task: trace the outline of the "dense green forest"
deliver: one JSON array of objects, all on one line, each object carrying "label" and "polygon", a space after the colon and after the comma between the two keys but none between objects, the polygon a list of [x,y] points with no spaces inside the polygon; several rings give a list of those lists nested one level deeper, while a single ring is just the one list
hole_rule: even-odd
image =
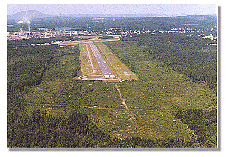
[{"label": "dense green forest", "polygon": [[[201,62],[200,65],[204,66],[207,62],[211,67],[209,70],[211,76],[211,81],[206,83],[199,80],[200,77],[203,78],[207,75],[199,70],[193,71],[193,75],[187,75],[193,65],[188,58],[183,64],[187,64],[187,69],[183,69],[184,65],[179,66],[173,60],[179,58],[177,62],[181,61],[177,49],[182,50],[173,38],[169,36],[159,35],[155,43],[152,36],[141,36],[123,41],[105,43],[119,59],[129,67],[140,78],[136,81],[126,81],[118,83],[107,83],[96,81],[86,81],[76,80],[75,78],[81,75],[79,55],[80,54],[78,45],[61,47],[53,46],[31,46],[31,40],[12,41],[8,41],[7,46],[7,144],[8,148],[216,148],[217,142],[217,124],[216,91],[214,92],[215,85],[211,86],[214,81],[216,73],[216,57],[214,49],[210,49],[204,44],[204,54],[200,56],[197,52],[192,56],[188,56],[188,47],[182,51],[185,57],[194,57]],[[115,84],[121,89],[121,93],[126,100],[129,109],[126,116],[133,114],[137,119],[136,123],[141,127],[153,127],[147,134],[131,133],[123,132],[124,138],[118,138],[114,131],[127,124],[134,124],[125,118],[118,120],[121,126],[113,125],[112,122],[117,122],[115,111],[125,111],[121,103]],[[168,45],[169,38],[178,48]],[[157,52],[161,47],[165,54]],[[182,39],[187,37],[179,36],[178,42]],[[99,111],[94,106],[105,109]],[[161,44],[156,46],[158,40]],[[208,55],[208,63],[206,60],[206,55]],[[168,46],[160,46],[164,44]],[[168,56],[172,56],[171,60]]]},{"label": "dense green forest", "polygon": [[167,67],[180,73],[184,74],[188,77],[192,78],[193,81],[206,83],[213,91],[215,94],[217,89],[217,49],[216,45],[209,45],[212,44],[216,44],[217,42],[216,40],[204,39],[196,34],[192,35],[175,33],[158,33],[154,35],[140,35],[136,37],[130,38],[124,38],[123,41],[136,41],[136,46],[141,47],[145,55],[148,59],[160,61],[163,63],[162,65]]},{"label": "dense green forest", "polygon": [[[155,43],[156,49],[162,49],[162,51],[158,53],[153,47],[148,47],[145,45],[152,44],[152,40],[146,40],[146,44],[139,42],[143,39],[140,36],[140,39],[135,38],[129,41],[126,41],[106,43],[121,60],[134,72],[139,74],[139,80],[135,83],[128,82],[122,86],[125,91],[124,95],[129,95],[133,105],[141,103],[141,106],[145,101],[149,101],[145,103],[146,104],[152,104],[151,106],[147,105],[147,109],[158,110],[170,107],[171,113],[173,115],[184,123],[188,125],[189,128],[195,131],[196,139],[203,147],[215,147],[217,139],[217,112],[216,108],[217,104],[216,91],[215,84],[211,85],[204,82],[200,83],[200,80],[194,78],[181,71],[184,66],[178,67],[182,68],[178,70],[168,62],[177,62],[175,60],[180,63],[186,65],[187,72],[190,70],[196,78],[207,76],[202,70],[202,72],[198,69],[194,71],[193,64],[187,64],[188,60],[183,60],[178,57],[173,57],[175,55],[179,55],[179,51],[171,51],[171,47],[165,48],[163,44],[167,43],[162,41],[159,46]],[[211,81],[216,81],[216,50],[213,50],[209,52],[210,60],[205,57],[196,53],[195,57],[199,57],[199,60],[190,60],[188,61],[202,62],[199,64],[209,64],[213,66],[209,73]],[[170,101],[170,98],[174,95],[180,96],[175,98],[180,98],[180,101]],[[154,65],[163,71],[156,72],[157,69],[152,70],[151,63],[155,63]],[[150,93],[152,100],[148,99],[148,93],[152,88],[154,93]],[[177,76],[175,75],[178,71],[182,78],[177,81]],[[188,56],[188,51],[183,50],[184,55]],[[199,84],[202,85],[195,89],[194,84]],[[194,91],[192,93],[184,92],[189,89]],[[199,95],[198,92],[202,90],[206,91]],[[162,86],[168,90],[159,90]],[[139,99],[139,95],[141,95],[145,99]],[[163,35],[167,42],[167,35]],[[162,58],[154,59],[158,55]],[[172,77],[172,71],[176,71],[176,72]],[[142,92],[147,94],[137,94],[141,92]],[[154,38],[158,41],[158,36]],[[189,86],[184,86],[185,84],[189,84]],[[168,53],[172,54],[172,58]],[[181,102],[184,98],[185,102]],[[185,93],[188,93],[187,97]]]},{"label": "dense green forest", "polygon": [[[65,97],[66,93],[62,94],[62,89],[65,92],[71,92],[76,89],[62,86],[65,81],[79,75],[80,69],[79,53],[78,46],[72,49],[71,47],[59,49],[59,47],[51,46],[30,46],[24,41],[13,41],[8,43],[8,48],[7,85],[7,98],[8,102],[7,113],[8,147],[11,148],[51,148],[56,147],[61,148],[92,147],[96,147],[99,142],[95,142],[101,137],[101,142],[109,142],[109,136],[101,132],[88,118],[84,113],[80,113],[76,108],[79,104],[74,102],[74,107],[70,107],[68,100]],[[62,96],[59,100],[58,105],[65,104],[62,106],[56,106],[56,110],[59,111],[67,112],[67,114],[49,114],[49,108],[43,108],[43,104],[28,104],[25,97],[28,92],[36,86],[40,86],[43,84],[49,84],[48,88],[52,87],[56,80],[60,89],[54,90],[55,94]],[[60,59],[65,56],[73,56],[74,56],[71,62],[74,68],[64,69],[63,65],[57,68],[60,63]],[[36,105],[35,107],[31,109],[31,105]],[[105,147],[109,146],[111,144],[107,143]],[[49,95],[46,93],[45,98]]]}]

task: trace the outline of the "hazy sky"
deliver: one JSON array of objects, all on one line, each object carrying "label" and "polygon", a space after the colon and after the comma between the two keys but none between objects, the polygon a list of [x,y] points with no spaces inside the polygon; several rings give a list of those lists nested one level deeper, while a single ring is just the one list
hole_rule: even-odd
[{"label": "hazy sky", "polygon": [[209,4],[8,4],[7,7],[7,13],[8,15],[13,14],[17,12],[29,10],[36,10],[46,14],[160,14],[181,15],[208,14],[212,14],[217,13],[216,6],[217,5]]}]

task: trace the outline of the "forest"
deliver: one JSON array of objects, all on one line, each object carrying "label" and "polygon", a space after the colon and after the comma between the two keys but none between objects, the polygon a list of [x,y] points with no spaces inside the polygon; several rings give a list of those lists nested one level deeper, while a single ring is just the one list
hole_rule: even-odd
[{"label": "forest", "polygon": [[[119,58],[128,68],[138,76],[138,80],[126,81],[118,83],[106,83],[98,81],[83,81],[74,79],[81,76],[81,69],[79,45],[59,47],[55,45],[39,46],[32,46],[31,43],[41,41],[35,40],[7,41],[7,148],[14,148],[217,148],[217,102],[216,79],[217,60],[216,47],[208,44],[211,40],[205,40],[200,37],[189,37],[181,34],[157,34],[153,36],[149,34],[126,38],[121,41],[105,43],[115,56]],[[123,108],[116,86],[120,89],[128,107],[128,111]],[[133,118],[132,122],[129,118]]]},{"label": "forest", "polygon": [[136,41],[136,47],[142,47],[142,51],[146,54],[145,56],[152,60],[156,60],[162,62],[164,66],[171,69],[184,74],[195,82],[204,83],[208,85],[213,91],[216,95],[217,87],[217,45],[209,45],[217,42],[216,40],[204,39],[197,35],[188,36],[187,34],[171,33],[158,33],[154,35],[138,35],[137,37],[129,38],[124,38],[123,41]]},{"label": "forest", "polygon": [[[165,48],[163,44],[168,45],[167,41],[170,35],[160,35],[160,39],[166,38],[159,45],[152,41],[158,40],[158,36],[152,37],[148,36],[149,40],[147,38],[133,38],[126,41],[106,43],[113,51],[118,58],[122,60],[132,71],[139,75],[139,80],[135,83],[128,82],[123,86],[125,90],[125,94],[135,96],[134,99],[130,96],[131,103],[136,106],[140,103],[142,105],[146,104],[147,109],[158,110],[170,107],[171,114],[176,118],[180,119],[182,123],[187,124],[190,129],[194,130],[196,137],[197,143],[202,143],[201,145],[205,147],[215,147],[217,136],[217,99],[216,94],[217,92],[216,87],[217,61],[216,48],[211,48],[208,52],[208,61],[205,53],[200,55],[197,53],[192,54],[198,60],[182,60],[181,58],[173,56],[183,55],[188,58],[190,48],[183,46],[184,54],[179,54],[180,51],[175,50],[169,46]],[[208,71],[202,71],[198,68],[194,69],[194,65],[189,63],[193,61],[197,62],[203,66],[210,64],[213,67]],[[201,81],[197,78],[205,78],[205,77],[211,80],[207,83],[203,80]],[[156,94],[150,93],[152,100],[148,99],[148,92],[153,90]],[[139,95],[143,95],[143,99],[139,99]],[[145,46],[149,43],[155,46]],[[177,75],[183,77],[177,80]],[[211,46],[202,46],[206,49]],[[201,90],[206,91],[202,93],[198,94]],[[188,75],[186,74],[193,72],[193,75]],[[161,85],[165,88],[167,90],[161,89]],[[178,40],[172,37],[171,40]],[[193,92],[189,93],[188,88]],[[197,46],[200,41],[197,40]],[[141,92],[146,94],[137,94]],[[180,50],[182,46],[177,48]],[[152,66],[156,66],[155,70]],[[180,97],[173,97],[176,95]],[[193,43],[189,41],[188,43]],[[152,104],[151,106],[147,104]],[[156,52],[161,49],[160,51]]]}]

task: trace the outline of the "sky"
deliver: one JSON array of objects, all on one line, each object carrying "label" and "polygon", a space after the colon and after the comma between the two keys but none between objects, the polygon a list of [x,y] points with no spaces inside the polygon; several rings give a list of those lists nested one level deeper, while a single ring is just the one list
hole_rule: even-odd
[{"label": "sky", "polygon": [[181,15],[197,15],[215,14],[217,13],[216,9],[216,5],[212,4],[7,4],[7,15],[9,15],[22,11],[32,10],[36,10],[46,14],[56,15],[63,14],[158,14]]}]

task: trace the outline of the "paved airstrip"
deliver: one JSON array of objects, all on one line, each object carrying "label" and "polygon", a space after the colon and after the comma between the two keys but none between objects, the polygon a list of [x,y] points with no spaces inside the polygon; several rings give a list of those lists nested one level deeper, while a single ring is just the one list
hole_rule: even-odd
[{"label": "paved airstrip", "polygon": [[91,50],[95,57],[101,70],[103,77],[104,78],[113,78],[115,77],[112,72],[107,62],[106,62],[96,46],[94,44],[92,41],[89,41],[89,43]]}]

